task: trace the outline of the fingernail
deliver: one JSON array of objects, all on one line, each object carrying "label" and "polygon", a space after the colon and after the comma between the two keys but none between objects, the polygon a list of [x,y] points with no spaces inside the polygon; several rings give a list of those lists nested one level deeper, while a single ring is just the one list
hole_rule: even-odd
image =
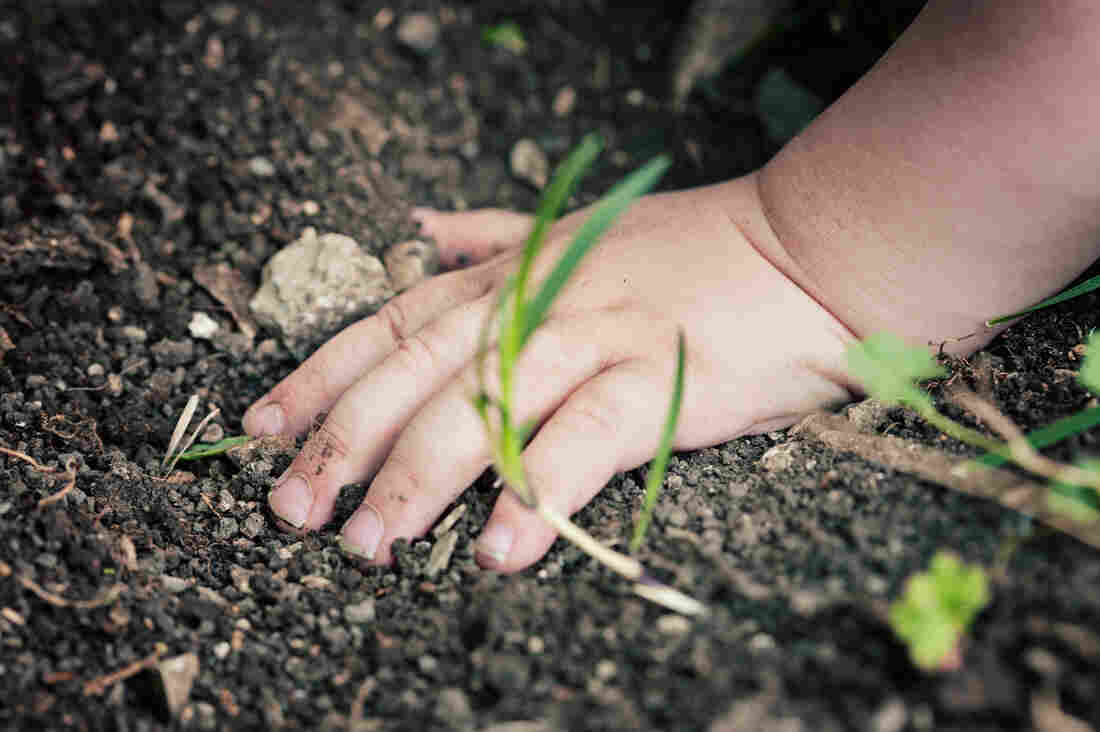
[{"label": "fingernail", "polygon": [[475,547],[475,551],[479,564],[488,568],[496,568],[503,565],[512,547],[514,535],[512,528],[502,524],[493,524],[488,527],[477,540]]},{"label": "fingernail", "polygon": [[308,482],[301,474],[294,474],[287,479],[277,484],[268,497],[269,507],[275,515],[296,529],[302,528],[308,518],[313,502],[313,494]]},{"label": "fingernail", "polygon": [[341,550],[348,554],[362,559],[373,560],[375,556],[384,531],[384,523],[379,513],[371,504],[364,502],[343,527],[339,541],[339,546]]},{"label": "fingernail", "polygon": [[286,429],[286,417],[283,409],[278,403],[270,403],[256,409],[249,409],[244,416],[243,425],[246,433],[255,437],[280,434]]}]

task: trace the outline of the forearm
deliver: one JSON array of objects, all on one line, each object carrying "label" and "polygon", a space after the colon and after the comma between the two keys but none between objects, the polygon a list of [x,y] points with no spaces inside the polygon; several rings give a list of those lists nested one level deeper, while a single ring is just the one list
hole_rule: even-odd
[{"label": "forearm", "polygon": [[1100,7],[1090,2],[966,2],[933,0],[883,60],[759,173],[760,196],[771,227],[788,256],[785,272],[859,336],[887,328],[917,341],[941,341],[973,332],[986,318],[1027,305],[1064,286],[1100,255],[1100,76]]}]

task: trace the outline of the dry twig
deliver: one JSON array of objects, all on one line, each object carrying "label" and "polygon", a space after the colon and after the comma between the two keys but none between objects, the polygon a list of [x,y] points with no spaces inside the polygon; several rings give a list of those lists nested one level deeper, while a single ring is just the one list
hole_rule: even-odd
[{"label": "dry twig", "polygon": [[159,647],[151,655],[130,664],[116,671],[88,681],[83,685],[83,692],[85,696],[100,695],[116,683],[133,676],[140,672],[157,664],[166,649]]},{"label": "dry twig", "polygon": [[79,609],[93,609],[107,605],[115,601],[122,593],[124,586],[119,583],[99,590],[94,598],[90,600],[70,600],[62,596],[47,590],[31,579],[15,573],[7,563],[0,561],[0,576],[13,576],[18,583],[44,601],[57,607]]},{"label": "dry twig", "polygon": [[1100,521],[1089,524],[1081,523],[1048,508],[1045,499],[1049,488],[1047,484],[1023,478],[1011,471],[983,466],[962,470],[962,466],[969,466],[973,461],[954,458],[935,448],[895,437],[861,433],[855,425],[840,415],[820,413],[808,416],[792,430],[791,434],[814,438],[833,449],[855,454],[864,459],[903,472],[914,474],[924,479],[967,494],[992,500],[1005,507],[1030,516],[1087,544],[1100,549]]}]

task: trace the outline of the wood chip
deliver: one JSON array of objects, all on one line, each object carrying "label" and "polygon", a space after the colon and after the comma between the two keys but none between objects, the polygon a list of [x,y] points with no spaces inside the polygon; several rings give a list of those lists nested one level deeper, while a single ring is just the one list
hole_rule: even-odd
[{"label": "wood chip", "polygon": [[1,356],[8,351],[15,349],[15,345],[8,333],[1,325],[0,327],[0,356]]},{"label": "wood chip", "polygon": [[254,338],[259,329],[249,310],[249,302],[254,293],[254,287],[246,281],[239,271],[225,262],[216,264],[196,266],[192,273],[194,280],[225,306],[241,331],[250,339]]},{"label": "wood chip", "polygon": [[454,527],[457,522],[463,517],[467,510],[467,505],[463,503],[451,510],[448,514],[432,531],[433,536],[437,539],[439,539]]},{"label": "wood chip", "polygon": [[448,566],[458,540],[458,534],[454,532],[448,532],[434,544],[425,569],[425,573],[430,577],[434,577]]}]

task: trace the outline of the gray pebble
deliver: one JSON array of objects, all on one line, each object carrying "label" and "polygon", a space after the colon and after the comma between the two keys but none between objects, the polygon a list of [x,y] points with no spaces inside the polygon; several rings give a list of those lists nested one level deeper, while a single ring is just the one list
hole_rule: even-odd
[{"label": "gray pebble", "polygon": [[241,528],[241,533],[253,540],[263,532],[265,523],[264,518],[261,514],[254,512],[249,514]]},{"label": "gray pebble", "polygon": [[215,532],[216,538],[223,541],[230,539],[238,533],[239,527],[237,520],[231,517],[222,517]]},{"label": "gray pebble", "polygon": [[369,597],[358,603],[345,606],[344,611],[344,617],[347,622],[353,624],[363,624],[371,622],[376,618],[374,598]]}]

